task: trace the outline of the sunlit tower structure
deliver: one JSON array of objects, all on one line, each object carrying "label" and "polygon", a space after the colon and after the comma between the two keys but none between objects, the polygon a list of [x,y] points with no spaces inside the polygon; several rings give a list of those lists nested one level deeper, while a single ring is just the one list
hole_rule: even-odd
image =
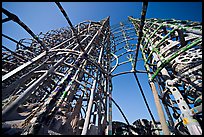
[{"label": "sunlit tower structure", "polygon": [[[132,133],[135,128],[131,128],[130,124],[120,108],[112,98],[112,92],[114,85],[112,85],[112,79],[118,76],[130,73],[134,74],[135,78],[140,89],[149,112],[152,118],[153,124],[158,124],[152,115],[136,73],[147,73],[149,80],[149,84],[152,90],[161,125],[162,130],[164,134],[201,134],[202,130],[200,125],[202,121],[202,53],[201,45],[202,43],[202,27],[201,23],[189,21],[185,21],[170,19],[144,19],[147,7],[144,3],[141,19],[136,19],[132,17],[128,17],[128,21],[120,23],[114,26],[110,26],[108,17],[100,21],[85,21],[73,26],[65,12],[59,3],[56,3],[69,23],[70,27],[62,28],[56,30],[52,30],[44,34],[36,35],[16,16],[3,8],[3,13],[9,17],[3,20],[2,23],[12,20],[24,28],[34,39],[24,39],[17,41],[3,34],[2,36],[16,43],[16,50],[12,51],[4,45],[2,47],[2,119],[4,127],[11,125],[7,133],[12,132],[11,130],[15,128],[18,134],[61,134],[70,135],[113,134],[112,125],[112,103],[117,105],[126,121],[128,126],[128,132]],[[136,70],[139,59],[139,54],[141,56],[146,70]],[[125,65],[129,65],[126,71],[118,72],[117,69]]]},{"label": "sunlit tower structure", "polygon": [[[23,113],[27,117],[23,122],[22,127],[29,125],[34,129],[33,134],[44,133],[45,131],[37,131],[45,129],[46,130],[46,126],[55,128],[53,130],[59,132],[59,127],[63,134],[78,134],[82,132],[82,134],[87,134],[87,130],[90,123],[98,125],[99,129],[96,134],[101,134],[104,130],[107,117],[106,105],[107,103],[107,95],[109,91],[111,79],[109,78],[110,70],[111,69],[109,64],[111,56],[110,51],[110,36],[109,17],[99,22],[87,21],[79,23],[75,28],[75,33],[69,28],[63,28],[46,33],[43,38],[39,38],[46,46],[47,50],[38,48],[43,45],[41,45],[33,39],[26,50],[24,44],[30,40],[22,40],[16,52],[10,55],[5,51],[3,49],[3,69],[9,72],[2,76],[2,92],[3,108],[2,115],[3,121],[14,119],[18,117],[19,113]],[[27,108],[31,103],[37,105],[37,107],[33,106],[36,109],[29,110]],[[26,107],[26,111],[20,111],[21,107]],[[20,59],[29,59],[24,62]],[[24,50],[24,56],[20,51]],[[8,51],[4,46],[3,48]],[[83,128],[83,131],[79,131]]]},{"label": "sunlit tower structure", "polygon": [[[160,119],[160,122],[163,119],[161,114],[163,109],[160,106],[159,100],[162,100],[163,107],[167,114],[169,120],[168,121],[170,126],[175,128],[181,134],[201,134],[202,130],[200,125],[202,120],[202,27],[201,23],[197,22],[177,20],[171,19],[146,19],[144,26],[142,31],[143,35],[140,42],[140,51],[144,60],[144,65],[147,71],[149,79],[149,83],[152,90]],[[129,17],[129,19],[133,24],[137,33],[139,30],[140,20]]]}]

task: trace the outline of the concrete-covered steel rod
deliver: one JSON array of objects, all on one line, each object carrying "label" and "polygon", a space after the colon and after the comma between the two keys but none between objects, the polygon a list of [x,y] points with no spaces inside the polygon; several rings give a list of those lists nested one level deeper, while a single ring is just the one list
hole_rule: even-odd
[{"label": "concrete-covered steel rod", "polygon": [[[27,49],[29,49],[29,47],[27,47],[21,43],[8,36],[4,34],[2,34],[2,36],[20,45]],[[29,53],[34,54],[33,52],[29,52]]]},{"label": "concrete-covered steel rod", "polygon": [[138,42],[136,46],[135,59],[133,66],[133,69],[136,70],[136,66],[138,55],[139,50],[142,37],[143,33],[142,31],[143,29],[145,18],[148,5],[148,2],[146,1],[144,2],[143,3],[143,4],[141,16],[140,24],[139,31]]},{"label": "concrete-covered steel rod", "polygon": [[[88,105],[88,108],[86,112],[86,116],[83,128],[81,135],[86,135],[87,133],[88,126],[89,124],[91,111],[93,103],[94,96],[95,94],[94,93],[96,88],[98,76],[98,72],[96,75],[97,75],[95,81],[94,79],[93,85],[91,89],[90,97]],[[98,63],[100,63],[102,58],[102,55],[104,47],[102,47],[100,53],[98,61]]]},{"label": "concrete-covered steel rod", "polygon": [[75,37],[76,37],[77,43],[78,43],[81,50],[84,51],[83,47],[81,46],[80,41],[75,29],[72,24],[68,16],[63,8],[59,2],[55,2],[58,7],[66,19],[71,28],[73,32]]},{"label": "concrete-covered steel rod", "polygon": [[121,113],[126,122],[128,126],[130,126],[129,122],[127,118],[120,107],[111,96],[111,99]]},{"label": "concrete-covered steel rod", "polygon": [[135,72],[134,75],[134,76],[139,87],[141,93],[146,106],[151,117],[154,123],[156,123],[156,122],[150,108],[147,101],[145,96],[144,93],[144,92],[138,78]]},{"label": "concrete-covered steel rod", "polygon": [[27,25],[26,25],[14,14],[3,8],[2,7],[2,12],[10,18],[15,22],[17,23],[22,27],[36,40],[37,40],[37,42],[41,44],[41,46],[45,48],[45,46],[41,40],[33,33],[34,32],[30,30],[32,29],[29,29]]},{"label": "concrete-covered steel rod", "polygon": [[[168,135],[170,134],[169,129],[167,125],[163,110],[162,109],[162,105],[161,107],[160,101],[155,85],[153,81],[150,81],[149,83],[152,91],[155,103],[159,117],[162,129],[164,133],[164,135]],[[146,63],[145,65],[145,69],[150,72],[150,68]],[[142,52],[142,56],[145,61],[146,59],[144,52],[143,54]],[[151,76],[151,75],[149,72],[148,75],[149,79]],[[141,46],[142,51],[143,50],[143,46]]]}]

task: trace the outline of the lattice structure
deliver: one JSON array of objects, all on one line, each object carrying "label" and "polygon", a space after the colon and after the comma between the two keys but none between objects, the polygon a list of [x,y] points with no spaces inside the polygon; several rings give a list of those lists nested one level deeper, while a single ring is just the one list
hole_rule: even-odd
[{"label": "lattice structure", "polygon": [[[21,65],[21,59],[14,56],[20,54],[24,47],[18,47],[14,55],[12,54],[10,58],[3,59],[3,69],[10,72],[3,75],[2,82],[2,89],[3,93],[2,97],[3,101],[3,111],[2,115],[4,121],[15,120],[19,115],[27,118],[20,122],[21,128],[30,126],[29,130],[23,131],[23,134],[46,134],[48,128],[51,128],[55,132],[63,134],[88,134],[92,133],[87,133],[88,126],[98,125],[98,129],[93,132],[96,134],[101,134],[105,131],[106,115],[107,93],[109,88],[110,78],[109,80],[110,67],[109,63],[111,57],[109,53],[110,49],[109,34],[110,36],[109,25],[109,17],[99,22],[88,21],[80,23],[75,27],[79,38],[81,47],[79,46],[73,33],[69,28],[64,28],[57,30],[50,31],[40,38],[46,45],[48,47],[48,51],[39,50],[39,45],[36,41],[32,40],[29,47],[22,56],[30,58],[32,59]],[[21,40],[21,44],[25,44],[28,40]],[[80,51],[80,47],[84,49],[84,51]],[[30,56],[29,52],[33,52],[32,56]],[[15,63],[15,64],[8,63],[8,61]],[[90,125],[91,122],[94,125]]]},{"label": "lattice structure", "polygon": [[[3,34],[2,36],[16,42],[16,51],[9,50],[6,46],[2,46],[2,110],[3,129],[5,134],[50,134],[81,135],[104,134],[152,135],[157,134],[201,134],[202,110],[202,52],[201,48],[202,40],[202,27],[200,23],[188,21],[153,19],[146,19],[143,24],[144,18],[136,19],[129,17],[129,21],[121,22],[114,26],[109,27],[109,17],[98,22],[90,21],[82,22],[75,26],[50,31],[45,34],[34,35],[30,29],[25,26],[16,16],[14,22],[20,22],[21,26],[27,30],[33,37],[33,39],[23,39],[18,42],[11,38]],[[112,78],[129,73],[135,74],[134,75],[153,121],[144,120],[137,120],[131,125],[121,110],[112,97]],[[151,112],[138,79],[136,73],[147,73],[149,78],[149,83],[153,93],[160,120],[160,122],[156,122]],[[112,122],[112,102],[118,107],[127,124],[120,122]],[[137,61],[144,61],[144,66],[146,70],[137,70]],[[138,58],[138,54],[141,55],[142,59]],[[65,15],[69,23],[69,18]],[[59,6],[61,11],[64,10]]]},{"label": "lattice structure", "polygon": [[[201,47],[202,41],[202,28],[201,23],[189,21],[184,21],[171,19],[167,20],[155,19],[146,19],[145,24],[143,30],[143,35],[140,48],[145,64],[144,64],[147,71],[149,71],[148,75],[149,77],[150,85],[155,83],[158,93],[165,107],[169,120],[169,126],[173,127],[180,134],[201,134],[202,132],[200,124],[202,120],[201,115],[202,117],[202,51]],[[135,27],[137,32],[139,28],[140,20],[129,17]]]}]

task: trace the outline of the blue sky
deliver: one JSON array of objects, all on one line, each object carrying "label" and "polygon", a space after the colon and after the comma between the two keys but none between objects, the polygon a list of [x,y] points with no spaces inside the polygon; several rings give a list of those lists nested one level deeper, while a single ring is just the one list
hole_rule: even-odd
[{"label": "blue sky", "polygon": [[[132,16],[135,18],[140,18],[142,6],[142,2],[62,2],[61,4],[67,13],[70,19],[74,25],[85,20],[89,20],[98,21],[107,17],[110,16],[110,26],[118,23],[121,21],[127,20],[127,16]],[[68,26],[67,22],[58,8],[55,3],[51,2],[3,2],[2,7],[17,15],[35,34],[39,34],[41,32],[45,33],[50,30]],[[126,75],[120,76],[117,78],[113,78],[113,97],[123,110],[129,121],[131,123],[140,118],[151,119],[148,113],[143,101],[135,80],[132,75]],[[202,2],[149,2],[146,17],[149,18],[160,18],[167,19],[171,18],[183,20],[202,21]],[[10,21],[2,24],[2,33],[11,37],[17,40],[24,38],[31,38],[31,36],[16,23]],[[149,104],[152,111],[154,115],[156,120],[158,120],[158,118],[152,94],[149,87],[146,74],[138,74],[143,88]],[[124,120],[121,115],[113,104],[113,120],[125,121]],[[2,38],[2,44],[10,49],[14,50],[15,44],[11,42],[4,38]],[[138,63],[139,67],[142,67],[142,63]],[[2,18],[6,17],[2,12]]]}]

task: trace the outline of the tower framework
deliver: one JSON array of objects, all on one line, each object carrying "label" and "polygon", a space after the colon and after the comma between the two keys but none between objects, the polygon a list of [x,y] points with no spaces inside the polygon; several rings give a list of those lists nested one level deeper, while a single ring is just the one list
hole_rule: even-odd
[{"label": "tower framework", "polygon": [[[174,128],[174,132],[179,132],[179,134],[201,134],[202,130],[200,125],[202,120],[202,76],[202,27],[201,23],[189,21],[185,21],[170,19],[166,20],[160,19],[146,19],[145,24],[143,30],[143,36],[141,40],[140,48],[142,56],[144,60],[144,65],[148,73],[149,80],[150,86],[152,90],[160,119],[162,122],[162,108],[159,108],[159,104],[158,100],[161,99],[168,117],[169,126]],[[140,21],[137,19],[129,18],[134,25],[136,30],[138,30]]]},{"label": "tower framework", "polygon": [[[202,52],[201,48],[202,40],[202,27],[200,23],[188,21],[155,19],[146,19],[141,30],[141,20],[129,17],[129,21],[123,22],[110,27],[109,22],[109,17],[98,22],[90,21],[82,22],[75,26],[75,31],[70,28],[61,28],[57,30],[52,30],[44,34],[40,34],[34,39],[23,39],[17,42],[15,51],[9,50],[6,46],[2,46],[2,118],[4,126],[12,125],[12,128],[16,128],[20,134],[72,134],[76,135],[95,134],[114,134],[114,124],[112,127],[112,100],[114,104],[112,96],[112,78],[129,73],[133,73],[138,81],[136,73],[147,73],[160,120],[162,130],[166,135],[170,132],[174,134],[201,134],[202,110]],[[137,70],[138,54],[141,54],[146,71]],[[129,134],[138,128],[137,126],[131,128],[127,120]],[[125,65],[130,65],[126,70],[122,71],[119,68]],[[15,41],[4,34],[3,36],[11,40]],[[153,124],[157,124],[152,115]],[[136,45],[137,41],[141,44]]]}]

